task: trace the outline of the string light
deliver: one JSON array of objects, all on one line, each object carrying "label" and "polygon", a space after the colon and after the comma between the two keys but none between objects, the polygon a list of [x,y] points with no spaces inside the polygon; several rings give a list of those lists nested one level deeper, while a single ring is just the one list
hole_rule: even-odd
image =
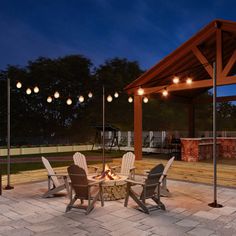
[{"label": "string light", "polygon": [[88,95],[89,98],[92,98],[93,96],[92,92],[89,92]]},{"label": "string light", "polygon": [[142,96],[144,93],[144,89],[140,87],[139,88],[137,92],[138,92],[138,95]]},{"label": "string light", "polygon": [[22,86],[21,82],[17,82],[16,86],[19,90]]},{"label": "string light", "polygon": [[143,101],[144,103],[148,103],[148,98],[146,97],[144,97]]},{"label": "string light", "polygon": [[47,99],[47,102],[50,103],[52,102],[52,97],[50,95]]},{"label": "string light", "polygon": [[173,81],[174,84],[178,84],[180,80],[178,76],[174,76]]},{"label": "string light", "polygon": [[28,95],[30,95],[32,91],[31,90],[30,88],[27,88],[26,93]]},{"label": "string light", "polygon": [[34,87],[34,93],[38,93],[39,92],[39,88],[37,87],[38,86]]},{"label": "string light", "polygon": [[129,97],[128,100],[129,103],[132,103],[133,102],[133,98],[131,97]]},{"label": "string light", "polygon": [[108,102],[112,102],[113,99],[111,95],[108,95],[107,100]]},{"label": "string light", "polygon": [[72,103],[72,102],[71,98],[68,98],[66,102],[68,104],[66,105],[71,105]]},{"label": "string light", "polygon": [[168,94],[168,92],[166,88],[165,88],[162,93],[162,95],[166,97]]},{"label": "string light", "polygon": [[117,92],[115,92],[114,95],[115,98],[118,98],[119,97],[119,93]]},{"label": "string light", "polygon": [[79,96],[79,102],[82,103],[84,102],[84,97],[83,96]]},{"label": "string light", "polygon": [[56,99],[60,97],[60,95],[58,91],[57,90],[54,94],[54,98],[56,98]]},{"label": "string light", "polygon": [[188,84],[192,84],[192,78],[188,77],[186,80],[187,85]]}]

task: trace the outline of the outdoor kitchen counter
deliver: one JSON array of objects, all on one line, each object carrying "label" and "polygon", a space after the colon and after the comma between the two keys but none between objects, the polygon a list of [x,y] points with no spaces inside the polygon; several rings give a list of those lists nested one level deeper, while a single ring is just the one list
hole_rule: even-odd
[{"label": "outdoor kitchen counter", "polygon": [[[213,146],[213,139],[211,138],[181,138],[181,160],[191,162],[195,162],[201,160],[209,159],[212,158]],[[236,158],[236,137],[218,137],[217,140],[217,155],[221,158]]]}]

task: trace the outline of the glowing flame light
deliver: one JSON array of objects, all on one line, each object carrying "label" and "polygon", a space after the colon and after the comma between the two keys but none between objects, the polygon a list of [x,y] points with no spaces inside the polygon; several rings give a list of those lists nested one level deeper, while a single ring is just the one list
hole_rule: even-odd
[{"label": "glowing flame light", "polygon": [[54,94],[54,96],[56,99],[60,97],[60,95],[58,91],[57,90]]},{"label": "glowing flame light", "polygon": [[50,103],[52,102],[52,97],[50,95],[47,99],[47,102]]},{"label": "glowing flame light", "polygon": [[79,102],[82,103],[84,102],[84,97],[83,96],[79,96]]},{"label": "glowing flame light", "polygon": [[144,93],[144,89],[140,87],[137,92],[138,92],[138,95],[142,96]]},{"label": "glowing flame light", "polygon": [[175,76],[173,79],[173,83],[176,84],[178,84],[180,80],[178,76]]},{"label": "glowing flame light", "polygon": [[72,101],[69,97],[66,102],[68,104],[66,105],[71,105],[72,103]]},{"label": "glowing flame light", "polygon": [[27,88],[26,93],[28,95],[30,95],[32,91],[31,90],[30,88]]},{"label": "glowing flame light", "polygon": [[34,93],[38,93],[39,92],[39,88],[37,87],[38,86],[34,87]]},{"label": "glowing flame light", "polygon": [[113,99],[111,95],[108,95],[107,100],[108,102],[112,102]]},{"label": "glowing flame light", "polygon": [[132,103],[133,102],[133,98],[131,97],[129,97],[128,100],[129,103]]},{"label": "glowing flame light", "polygon": [[89,92],[88,95],[89,98],[92,98],[93,96],[92,92]]},{"label": "glowing flame light", "polygon": [[17,82],[16,86],[19,90],[22,86],[21,82]]},{"label": "glowing flame light", "polygon": [[148,98],[146,97],[144,97],[143,101],[144,103],[148,103]]},{"label": "glowing flame light", "polygon": [[162,93],[162,95],[166,97],[168,94],[168,92],[165,88]]},{"label": "glowing flame light", "polygon": [[186,80],[187,85],[188,84],[192,84],[192,78],[188,77]]}]

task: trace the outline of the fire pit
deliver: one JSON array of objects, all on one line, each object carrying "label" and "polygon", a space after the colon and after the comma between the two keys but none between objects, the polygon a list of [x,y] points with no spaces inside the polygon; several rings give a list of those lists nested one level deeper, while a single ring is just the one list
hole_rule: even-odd
[{"label": "fire pit", "polygon": [[118,175],[112,172],[112,171],[107,164],[105,167],[104,173],[103,171],[100,175],[92,176],[87,177],[91,180],[99,180],[103,179],[105,180],[103,184],[103,196],[104,200],[108,201],[111,200],[117,200],[125,198],[126,192],[126,184],[125,180],[127,179],[127,176]]}]

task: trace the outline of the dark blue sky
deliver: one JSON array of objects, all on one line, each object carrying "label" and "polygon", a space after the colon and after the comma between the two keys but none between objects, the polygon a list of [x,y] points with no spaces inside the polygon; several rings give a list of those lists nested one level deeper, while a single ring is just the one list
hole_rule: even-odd
[{"label": "dark blue sky", "polygon": [[[152,66],[211,21],[216,18],[226,19],[236,21],[236,1],[226,0],[200,0],[196,1],[154,0],[38,0],[0,0],[0,27],[1,31],[0,44],[0,69],[4,69],[7,64],[24,65],[30,60],[34,59],[40,56],[51,57],[63,56],[69,54],[82,54],[90,58],[96,66],[108,59],[117,56],[139,61],[142,68],[146,69]],[[235,89],[219,90],[224,95],[228,90],[228,94],[232,94]]]}]

